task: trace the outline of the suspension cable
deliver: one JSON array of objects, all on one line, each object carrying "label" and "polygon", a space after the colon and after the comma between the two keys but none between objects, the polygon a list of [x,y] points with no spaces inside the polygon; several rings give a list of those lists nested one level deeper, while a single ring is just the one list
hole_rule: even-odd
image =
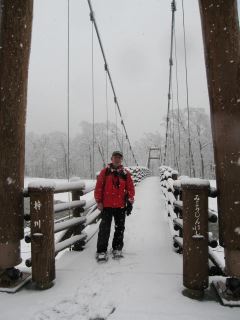
[{"label": "suspension cable", "polygon": [[191,143],[190,124],[190,116],[189,99],[189,95],[188,76],[187,58],[186,39],[185,18],[184,1],[185,0],[182,0],[182,20],[184,36],[184,49],[185,67],[185,74],[186,90],[187,108],[187,115],[188,133],[188,141],[189,167],[189,174],[191,177],[192,169],[193,156],[192,152]]},{"label": "suspension cable", "polygon": [[174,112],[174,105],[173,92],[173,88],[172,91],[172,98],[171,111],[172,127],[172,136],[173,152],[173,166],[175,169],[177,165],[176,164],[176,151],[175,134],[175,129]]},{"label": "suspension cable", "polygon": [[117,120],[117,107],[115,103],[115,149],[117,149],[118,134],[118,130],[117,132],[118,129]]},{"label": "suspension cable", "polygon": [[[68,183],[70,180],[70,0],[68,0],[67,5],[67,54],[67,177]],[[68,209],[68,217],[70,220],[71,216],[71,211],[72,210]],[[68,193],[68,202],[72,201],[71,200],[71,196],[69,191]],[[70,248],[71,250],[71,245]]]},{"label": "suspension cable", "polygon": [[178,132],[178,162],[177,160],[178,171],[181,172],[181,141],[180,122],[180,108],[179,95],[179,91],[178,72],[178,68],[177,49],[177,45],[176,38],[175,25],[174,28],[174,39],[175,65],[176,86],[176,90],[177,106],[177,114]]},{"label": "suspension cable", "polygon": [[69,183],[70,173],[70,0],[68,0],[67,7],[68,5],[67,12],[67,177]]},{"label": "suspension cable", "polygon": [[170,113],[169,116],[169,121],[168,134],[167,149],[168,153],[167,154],[167,161],[166,163],[170,164],[171,167],[174,167],[173,164],[172,158],[173,160],[172,153],[173,153],[172,150],[173,150],[172,145],[172,129],[171,120],[172,120],[170,116]]},{"label": "suspension cable", "polygon": [[132,148],[131,144],[126,128],[122,115],[117,97],[115,89],[113,83],[111,75],[107,61],[103,46],[99,31],[94,13],[91,2],[91,0],[87,0],[89,6],[90,12],[90,19],[93,23],[97,36],[100,47],[105,65],[104,66],[108,76],[111,86],[114,98],[114,101],[117,107],[118,111],[121,121],[129,146],[129,148],[131,152],[136,165],[138,165],[135,155]]},{"label": "suspension cable", "polygon": [[106,126],[106,139],[107,145],[106,158],[108,162],[109,156],[109,119],[108,102],[108,81],[107,70],[106,72],[106,92],[105,90],[106,98],[106,116],[107,120],[105,121],[107,121]]},{"label": "suspension cable", "polygon": [[99,143],[97,144],[99,153],[101,157],[103,163],[103,167],[107,166],[106,165],[105,158],[104,160],[103,147],[102,149]]},{"label": "suspension cable", "polygon": [[168,104],[167,111],[166,128],[165,143],[164,158],[164,163],[165,165],[167,153],[168,137],[169,120],[170,114],[170,107],[171,95],[172,77],[173,56],[173,34],[175,21],[175,17],[176,5],[175,0],[172,0],[171,5],[172,14],[171,29],[171,38],[170,49],[169,68],[169,78],[168,97]]},{"label": "suspension cable", "polygon": [[123,130],[123,126],[121,126],[121,146],[122,152],[124,155],[124,139]]},{"label": "suspension cable", "polygon": [[91,55],[92,61],[91,60],[92,65],[92,178],[94,178],[95,174],[95,135],[95,100],[94,75],[94,30],[93,21],[92,24],[92,46],[92,53],[91,51],[92,57]]}]

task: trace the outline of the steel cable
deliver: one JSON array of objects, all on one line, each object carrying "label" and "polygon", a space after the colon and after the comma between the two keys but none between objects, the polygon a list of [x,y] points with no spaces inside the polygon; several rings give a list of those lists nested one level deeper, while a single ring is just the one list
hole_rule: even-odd
[{"label": "steel cable", "polygon": [[184,1],[185,0],[182,0],[182,19],[184,38],[184,49],[185,69],[185,77],[186,89],[187,109],[187,116],[188,136],[188,146],[189,166],[189,174],[191,178],[192,173],[193,153],[192,154],[191,142],[190,123],[190,117],[189,98],[189,93],[188,76],[187,57],[186,38],[185,18]]},{"label": "steel cable", "polygon": [[166,162],[167,153],[168,141],[168,134],[169,126],[170,110],[171,94],[172,80],[172,76],[173,56],[173,35],[175,20],[175,15],[176,7],[175,0],[173,0],[171,4],[172,15],[171,26],[171,36],[170,49],[169,68],[169,76],[168,95],[168,103],[167,110],[166,129],[165,139],[164,158],[164,165]]},{"label": "steel cable", "polygon": [[107,61],[102,42],[99,30],[97,24],[93,9],[91,2],[91,0],[87,0],[89,6],[90,12],[90,18],[94,26],[98,40],[102,54],[104,62],[104,66],[108,76],[112,90],[114,98],[114,101],[117,107],[118,111],[125,134],[127,140],[129,145],[129,148],[131,152],[136,165],[138,165],[135,155],[132,148],[128,133],[127,132],[125,124],[123,120],[122,114],[120,108],[115,89],[113,83],[111,75]]}]

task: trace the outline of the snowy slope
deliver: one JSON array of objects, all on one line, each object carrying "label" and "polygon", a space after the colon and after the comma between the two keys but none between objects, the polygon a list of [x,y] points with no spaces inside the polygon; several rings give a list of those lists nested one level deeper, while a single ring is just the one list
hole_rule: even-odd
[{"label": "snowy slope", "polygon": [[125,256],[121,261],[115,261],[110,258],[107,264],[97,264],[94,258],[96,247],[96,237],[89,243],[83,252],[66,252],[57,262],[57,279],[53,288],[45,291],[36,291],[28,287],[13,295],[0,293],[0,320],[27,319],[36,320],[95,320],[105,319],[114,320],[162,320],[166,319],[191,320],[205,319],[216,320],[224,319],[233,320],[239,319],[240,310],[223,307],[218,302],[207,299],[202,302],[191,300],[182,295],[182,257],[172,250],[170,233],[166,217],[165,202],[160,187],[159,178],[152,177],[145,180],[136,187],[137,195],[133,214],[127,218],[124,254]]}]

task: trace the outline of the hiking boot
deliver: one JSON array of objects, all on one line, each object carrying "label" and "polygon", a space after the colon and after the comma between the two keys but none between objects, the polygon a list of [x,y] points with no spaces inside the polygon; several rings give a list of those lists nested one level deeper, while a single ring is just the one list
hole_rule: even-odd
[{"label": "hiking boot", "polygon": [[122,250],[113,250],[112,252],[114,260],[116,257],[116,259],[121,258],[123,257]]},{"label": "hiking boot", "polygon": [[98,262],[101,261],[107,261],[108,260],[108,256],[107,252],[103,252],[99,253],[97,251],[96,255],[96,259]]}]

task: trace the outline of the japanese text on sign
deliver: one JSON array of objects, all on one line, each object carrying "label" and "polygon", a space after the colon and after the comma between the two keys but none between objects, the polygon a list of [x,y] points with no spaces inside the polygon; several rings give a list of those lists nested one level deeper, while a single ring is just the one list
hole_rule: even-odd
[{"label": "japanese text on sign", "polygon": [[195,195],[194,199],[195,203],[194,214],[195,221],[193,229],[194,233],[194,235],[200,235],[200,231],[201,227],[200,222],[200,207],[199,202],[200,204],[200,198],[198,194],[196,195]]}]

